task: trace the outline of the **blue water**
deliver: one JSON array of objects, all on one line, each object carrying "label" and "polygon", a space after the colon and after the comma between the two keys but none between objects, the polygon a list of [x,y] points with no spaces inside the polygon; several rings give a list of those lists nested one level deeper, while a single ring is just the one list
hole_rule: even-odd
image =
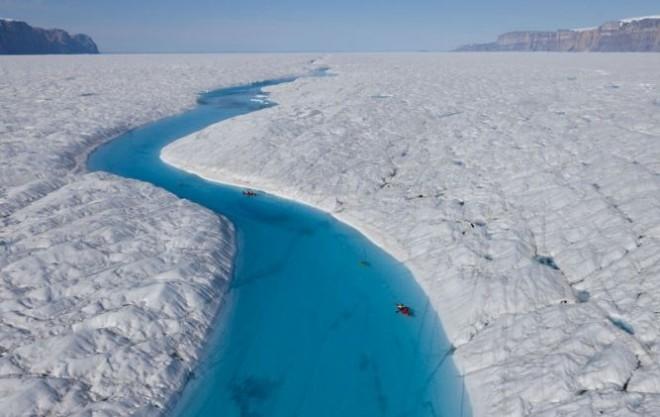
[{"label": "blue water", "polygon": [[[100,147],[89,156],[88,169],[107,171],[126,177],[147,181],[228,217],[236,225],[238,246],[233,278],[226,303],[209,338],[205,356],[171,412],[172,416],[185,417],[209,416],[228,417],[364,417],[469,416],[470,412],[462,381],[451,360],[452,351],[434,311],[410,274],[404,267],[358,232],[323,212],[266,194],[251,198],[243,196],[240,189],[207,181],[165,165],[159,158],[161,148],[174,140],[225,119],[271,106],[261,88],[294,79],[281,79],[210,92],[200,96],[198,106],[192,110],[133,130]],[[397,301],[414,307],[416,315],[411,318],[394,313]]]}]

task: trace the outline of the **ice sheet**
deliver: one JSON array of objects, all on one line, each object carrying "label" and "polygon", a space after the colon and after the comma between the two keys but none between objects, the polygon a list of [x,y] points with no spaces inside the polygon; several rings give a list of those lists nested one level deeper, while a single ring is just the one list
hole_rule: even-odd
[{"label": "ice sheet", "polygon": [[85,156],[90,149],[122,131],[193,106],[198,91],[305,72],[312,57],[301,55],[114,56],[0,57],[0,416],[119,416],[160,414],[177,395],[197,362],[209,328],[221,304],[231,271],[234,248],[233,228],[228,221],[150,185],[98,173],[84,174]]},{"label": "ice sheet", "polygon": [[208,178],[263,189],[315,205],[358,227],[409,266],[432,300],[456,349],[455,362],[465,375],[476,416],[619,416],[660,415],[659,331],[660,285],[660,69],[660,55],[616,54],[605,55],[519,54],[472,55],[438,54],[358,55],[333,55],[323,60],[337,76],[303,80],[271,88],[277,107],[223,122],[166,147],[161,156],[167,162]]}]

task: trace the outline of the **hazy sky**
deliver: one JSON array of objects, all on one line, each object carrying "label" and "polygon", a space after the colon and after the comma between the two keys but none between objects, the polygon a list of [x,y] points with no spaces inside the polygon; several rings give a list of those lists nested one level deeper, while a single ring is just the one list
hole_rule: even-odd
[{"label": "hazy sky", "polygon": [[208,52],[231,51],[368,51],[449,50],[461,44],[492,40],[499,33],[515,29],[549,29],[582,27],[596,25],[608,20],[660,13],[660,0],[559,0],[545,1],[521,0],[199,0],[0,0],[0,17],[20,19],[37,26],[62,28],[70,31],[87,33],[93,37],[103,52]]}]

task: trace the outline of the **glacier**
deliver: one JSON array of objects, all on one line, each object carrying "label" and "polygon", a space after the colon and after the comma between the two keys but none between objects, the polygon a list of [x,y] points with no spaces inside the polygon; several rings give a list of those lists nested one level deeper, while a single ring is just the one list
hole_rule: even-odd
[{"label": "glacier", "polygon": [[466,382],[475,416],[543,417],[558,416],[629,416],[660,415],[659,321],[660,307],[660,112],[660,56],[656,54],[508,54],[409,54],[332,54],[323,58],[334,77],[308,78],[267,89],[278,106],[216,124],[164,148],[160,157],[167,163],[211,180],[259,189],[317,206],[357,228],[405,263],[430,297],[456,350],[454,360]]},{"label": "glacier", "polygon": [[208,331],[222,305],[231,274],[234,251],[234,229],[227,220],[151,185],[102,173],[85,173],[85,157],[94,147],[131,128],[193,107],[199,91],[308,72],[314,65],[312,55],[231,55],[162,55],[47,57],[0,57],[0,307],[0,416],[97,416],[162,415],[175,400],[199,360]]},{"label": "glacier", "polygon": [[318,62],[315,55],[251,55],[43,57],[0,57],[0,397],[0,416],[160,415],[176,397],[197,362],[208,329],[222,303],[234,253],[232,225],[208,211],[151,186],[101,173],[85,173],[84,162],[88,151],[123,131],[194,106],[197,91],[306,72],[318,64],[331,67],[334,77],[306,78],[270,89],[276,107],[222,122],[167,147],[161,156],[167,162],[210,179],[262,189],[319,207],[361,230],[409,267],[432,301],[455,348],[454,361],[464,375],[475,416],[627,416],[660,415],[659,314],[660,310],[660,89],[660,56],[635,54],[581,55],[329,54]]}]

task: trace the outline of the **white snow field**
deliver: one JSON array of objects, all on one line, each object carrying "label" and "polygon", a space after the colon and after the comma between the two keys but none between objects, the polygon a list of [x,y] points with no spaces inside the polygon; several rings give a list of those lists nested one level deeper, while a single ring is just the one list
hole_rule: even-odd
[{"label": "white snow field", "polygon": [[305,72],[312,57],[300,55],[196,55],[132,56],[0,57],[0,416],[105,416],[158,415],[175,399],[198,360],[208,329],[218,310],[230,275],[234,250],[232,225],[208,211],[149,185],[99,173],[84,173],[85,156],[90,149],[122,131],[193,106],[198,91]]},{"label": "white snow field", "polygon": [[317,206],[358,227],[405,263],[428,293],[457,349],[454,358],[465,378],[476,416],[575,416],[660,416],[660,54],[376,54],[328,56],[324,60],[336,77],[310,78],[270,88],[279,106],[222,122],[166,147],[161,156],[166,162],[211,179],[263,189]]}]

